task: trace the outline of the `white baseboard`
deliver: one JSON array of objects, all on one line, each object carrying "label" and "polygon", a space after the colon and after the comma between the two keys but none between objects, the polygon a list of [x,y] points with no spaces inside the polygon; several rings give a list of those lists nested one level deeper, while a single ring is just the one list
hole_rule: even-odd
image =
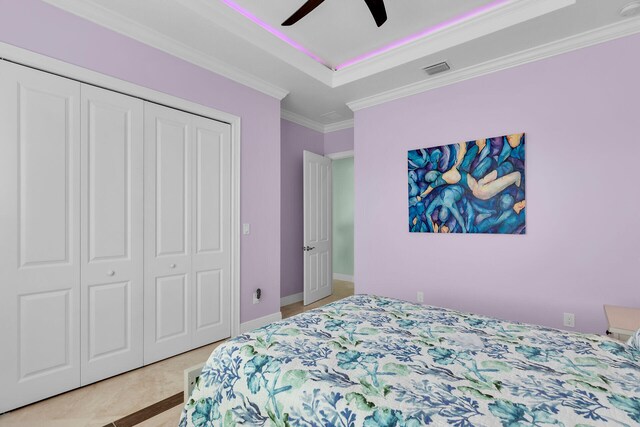
[{"label": "white baseboard", "polygon": [[333,279],[336,280],[346,281],[350,282],[354,282],[354,278],[353,275],[348,275],[337,273],[333,273]]},{"label": "white baseboard", "polygon": [[284,297],[282,297],[281,300],[280,306],[282,307],[302,301],[303,301],[303,292],[298,293],[294,294]]},{"label": "white baseboard", "polygon": [[241,323],[240,328],[240,334],[245,333],[269,324],[275,322],[282,320],[282,316],[281,312],[278,312],[265,316],[245,322]]}]

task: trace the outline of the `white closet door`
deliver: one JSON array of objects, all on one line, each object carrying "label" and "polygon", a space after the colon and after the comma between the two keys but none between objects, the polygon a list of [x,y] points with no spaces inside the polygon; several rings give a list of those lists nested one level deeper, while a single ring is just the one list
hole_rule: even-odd
[{"label": "white closet door", "polygon": [[80,83],[0,61],[0,340],[0,413],[41,399],[80,386],[79,310],[80,260],[80,202]]},{"label": "white closet door", "polygon": [[192,200],[192,134],[190,130],[190,115],[179,111],[145,102],[145,262],[144,325],[144,359],[145,365],[190,349],[191,333],[191,308]]},{"label": "white closet door", "polygon": [[195,178],[193,219],[194,229],[192,270],[194,287],[192,295],[194,309],[192,314],[193,330],[192,347],[198,347],[230,336],[230,279],[231,257],[230,245],[231,233],[231,152],[230,125],[204,118],[192,116],[192,127],[195,140],[195,147],[193,151],[194,171]]},{"label": "white closet door", "polygon": [[143,362],[143,101],[117,93],[82,84],[82,205],[81,332],[81,377],[83,385],[141,366]]}]

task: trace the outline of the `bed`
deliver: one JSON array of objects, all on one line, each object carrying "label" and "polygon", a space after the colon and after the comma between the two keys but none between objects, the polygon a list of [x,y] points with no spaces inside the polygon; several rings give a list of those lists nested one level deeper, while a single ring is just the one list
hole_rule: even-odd
[{"label": "bed", "polygon": [[640,425],[640,350],[600,336],[579,334],[495,319],[441,308],[422,306],[384,297],[357,295],[241,335],[219,346],[206,363],[194,392],[184,408],[179,426],[386,426],[410,427],[425,425],[483,426],[608,425],[631,426]]}]

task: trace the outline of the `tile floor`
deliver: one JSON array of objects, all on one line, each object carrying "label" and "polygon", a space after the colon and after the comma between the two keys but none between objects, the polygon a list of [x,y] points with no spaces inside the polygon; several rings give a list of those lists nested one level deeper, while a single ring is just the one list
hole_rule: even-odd
[{"label": "tile floor", "polygon": [[[181,391],[183,387],[183,373],[184,369],[205,361],[211,353],[221,342],[217,342],[127,373],[110,378],[88,386],[65,393],[5,414],[0,416],[0,427],[31,427],[35,426],[68,427],[101,427],[160,401]],[[283,319],[354,294],[353,283],[334,280],[334,295],[305,307],[300,302],[281,308]],[[182,404],[136,425],[146,427],[177,426],[182,408]]]}]

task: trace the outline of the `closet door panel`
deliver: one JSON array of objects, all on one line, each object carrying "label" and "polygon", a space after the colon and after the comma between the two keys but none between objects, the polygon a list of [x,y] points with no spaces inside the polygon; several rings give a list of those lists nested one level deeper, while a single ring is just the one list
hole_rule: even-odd
[{"label": "closet door panel", "polygon": [[[86,298],[88,303],[87,308],[88,322],[84,325],[89,339],[84,344],[87,351],[87,366],[82,370],[83,382],[88,382],[89,371],[96,366],[95,363],[100,359],[108,359],[115,363],[125,352],[131,353],[132,347],[142,347],[140,342],[136,341],[132,342],[132,318],[131,290],[132,284],[130,280],[125,282],[100,284],[88,287]],[[124,366],[121,371],[141,366],[142,362],[141,357],[133,360],[130,366]],[[106,371],[102,377],[107,377],[113,374]],[[101,376],[96,372],[94,381]]]},{"label": "closet door panel", "polygon": [[194,239],[193,260],[194,288],[192,304],[195,308],[192,319],[194,332],[192,343],[195,348],[230,336],[230,274],[231,252],[230,248],[231,226],[231,152],[230,125],[223,123],[194,116],[192,122],[195,139],[195,149],[193,154],[195,191],[194,204]]},{"label": "closet door panel", "polygon": [[21,85],[19,89],[19,113],[20,117],[19,158],[20,216],[20,266],[25,267],[40,267],[69,264],[68,241],[70,232],[69,223],[68,200],[59,196],[68,194],[69,185],[68,150],[69,141],[67,137],[69,112],[67,106],[68,98],[55,93],[44,92],[39,88]]},{"label": "closet door panel", "polygon": [[175,337],[181,337],[188,333],[188,318],[189,310],[188,299],[189,291],[188,287],[189,283],[186,274],[175,275],[160,277],[156,278],[155,294],[156,292],[156,319],[155,338],[156,342],[161,342],[169,340]]},{"label": "closet door panel", "polygon": [[156,160],[155,164],[156,170],[156,257],[177,256],[188,256],[188,239],[189,225],[187,216],[191,211],[186,203],[190,198],[188,193],[190,189],[190,162],[189,155],[190,149],[188,141],[189,133],[184,124],[158,119],[157,128]]},{"label": "closet door panel", "polygon": [[191,290],[192,220],[192,134],[190,130],[190,116],[186,113],[145,102],[145,257],[144,362],[150,363],[190,349]]},{"label": "closet door panel", "polygon": [[80,83],[5,62],[0,62],[0,149],[0,199],[0,269],[2,276],[0,283],[0,341],[4,344],[0,356],[0,413],[8,410],[80,386],[79,335],[79,285],[80,281],[79,240],[80,98]]},{"label": "closet door panel", "polygon": [[91,86],[82,85],[82,139],[83,143],[82,172],[82,385],[87,384],[141,366],[143,361],[143,132],[143,104],[141,100]]}]

